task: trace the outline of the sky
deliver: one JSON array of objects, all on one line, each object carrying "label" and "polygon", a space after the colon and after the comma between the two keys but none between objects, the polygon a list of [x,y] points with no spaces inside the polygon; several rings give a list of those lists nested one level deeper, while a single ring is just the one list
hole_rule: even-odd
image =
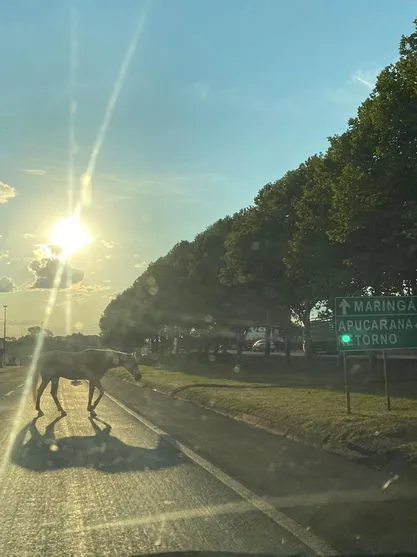
[{"label": "sky", "polygon": [[[28,327],[46,322],[55,335],[69,332],[98,333],[99,318],[110,299],[128,287],[144,271],[148,263],[165,254],[178,240],[189,240],[213,222],[250,204],[259,189],[297,166],[309,156],[326,149],[328,136],[343,132],[360,103],[370,94],[379,70],[397,59],[400,36],[411,32],[416,14],[415,3],[408,0],[351,0],[347,2],[328,0],[91,0],[16,0],[3,5],[0,30],[4,47],[1,52],[2,84],[0,99],[0,305],[8,305],[8,335],[25,335]],[[72,182],[75,206],[82,199],[80,218],[93,240],[66,260],[52,247],[51,231],[56,221],[68,217],[68,189]],[[61,282],[50,314],[44,315],[51,296],[54,275],[58,269],[72,269],[72,285]],[[71,247],[79,230],[70,228],[64,239]],[[70,299],[71,315],[65,312]]]}]

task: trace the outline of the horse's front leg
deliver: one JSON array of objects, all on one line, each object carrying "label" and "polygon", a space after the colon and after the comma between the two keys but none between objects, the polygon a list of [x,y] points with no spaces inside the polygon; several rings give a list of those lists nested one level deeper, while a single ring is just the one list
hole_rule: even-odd
[{"label": "horse's front leg", "polygon": [[89,385],[88,400],[87,411],[91,413],[95,412],[94,411],[94,408],[92,404],[92,401],[95,387],[93,382],[90,378],[89,381]]}]

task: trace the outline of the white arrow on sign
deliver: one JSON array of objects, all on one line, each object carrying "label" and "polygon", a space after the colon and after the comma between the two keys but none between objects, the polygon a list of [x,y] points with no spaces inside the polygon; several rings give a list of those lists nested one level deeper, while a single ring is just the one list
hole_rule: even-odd
[{"label": "white arrow on sign", "polygon": [[348,301],[344,299],[340,302],[339,306],[342,310],[342,314],[345,315],[346,313],[347,308],[351,307],[349,306],[351,305],[347,302]]}]

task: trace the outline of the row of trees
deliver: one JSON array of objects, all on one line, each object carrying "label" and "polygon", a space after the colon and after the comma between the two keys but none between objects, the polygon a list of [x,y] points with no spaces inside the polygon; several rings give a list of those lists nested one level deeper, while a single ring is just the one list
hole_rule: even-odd
[{"label": "row of trees", "polygon": [[[7,363],[12,364],[26,362],[33,353],[37,341],[42,331],[44,336],[43,345],[45,350],[78,351],[89,348],[96,348],[101,346],[101,338],[97,335],[85,335],[81,333],[74,333],[70,335],[60,336],[54,336],[51,330],[38,326],[32,326],[27,329],[27,334],[18,338],[14,337],[6,337],[6,351]],[[3,361],[2,357],[4,354],[4,341],[0,338],[0,362]]]},{"label": "row of trees", "polygon": [[153,263],[131,286],[108,305],[99,323],[104,342],[126,349],[137,346],[147,337],[158,334],[162,326],[171,326],[186,332],[193,327],[211,331],[225,324],[241,330],[250,324],[277,325],[290,337],[292,320],[300,321],[308,333],[311,311],[315,307],[330,307],[335,296],[343,295],[403,293],[417,293],[417,21],[416,31],[400,39],[399,60],[383,69],[370,96],[360,106],[355,117],[350,119],[345,133],[330,137],[328,151],[313,156],[278,180],[263,187],[250,207],[216,222],[190,242],[180,242],[166,255]]}]

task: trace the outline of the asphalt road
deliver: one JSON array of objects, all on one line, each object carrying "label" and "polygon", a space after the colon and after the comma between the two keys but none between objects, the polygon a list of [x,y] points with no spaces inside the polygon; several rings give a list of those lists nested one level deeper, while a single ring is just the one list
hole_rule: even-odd
[{"label": "asphalt road", "polygon": [[[106,389],[150,421],[187,445],[259,496],[264,498],[281,513],[297,523],[303,531],[312,533],[325,542],[338,554],[370,555],[417,554],[417,476],[399,462],[378,463],[378,469],[365,458],[353,460],[276,435],[196,406],[187,401],[181,400],[110,377],[104,379]],[[350,454],[351,459],[359,456]]]},{"label": "asphalt road", "polygon": [[166,438],[151,425],[146,425],[109,398],[105,398],[100,405],[99,420],[89,420],[86,410],[86,385],[75,387],[63,381],[59,394],[68,416],[60,420],[46,390],[43,400],[44,417],[34,421],[33,401],[26,400],[20,421],[15,423],[22,394],[23,371],[0,372],[0,417],[2,421],[0,463],[0,554],[5,557],[22,556],[126,556],[185,551],[202,551],[276,555],[313,554],[311,548],[299,539],[278,523],[282,517],[267,516],[268,508],[262,510],[262,502],[250,502],[248,494],[239,495],[237,486],[231,485],[204,461],[195,461],[197,456],[184,450],[171,438]]},{"label": "asphalt road", "polygon": [[35,421],[32,401],[24,402],[20,422],[16,422],[22,395],[23,371],[0,372],[0,416],[3,428],[0,434],[0,556],[127,556],[189,552],[217,556],[327,555],[334,554],[350,555],[415,553],[417,546],[417,482],[406,470],[374,469],[264,431],[147,389],[109,377],[103,381],[110,395],[100,402],[98,420],[89,420],[86,410],[87,393],[85,384],[74,387],[63,381],[59,395],[69,416],[59,419],[47,391],[43,399],[44,417]]}]

